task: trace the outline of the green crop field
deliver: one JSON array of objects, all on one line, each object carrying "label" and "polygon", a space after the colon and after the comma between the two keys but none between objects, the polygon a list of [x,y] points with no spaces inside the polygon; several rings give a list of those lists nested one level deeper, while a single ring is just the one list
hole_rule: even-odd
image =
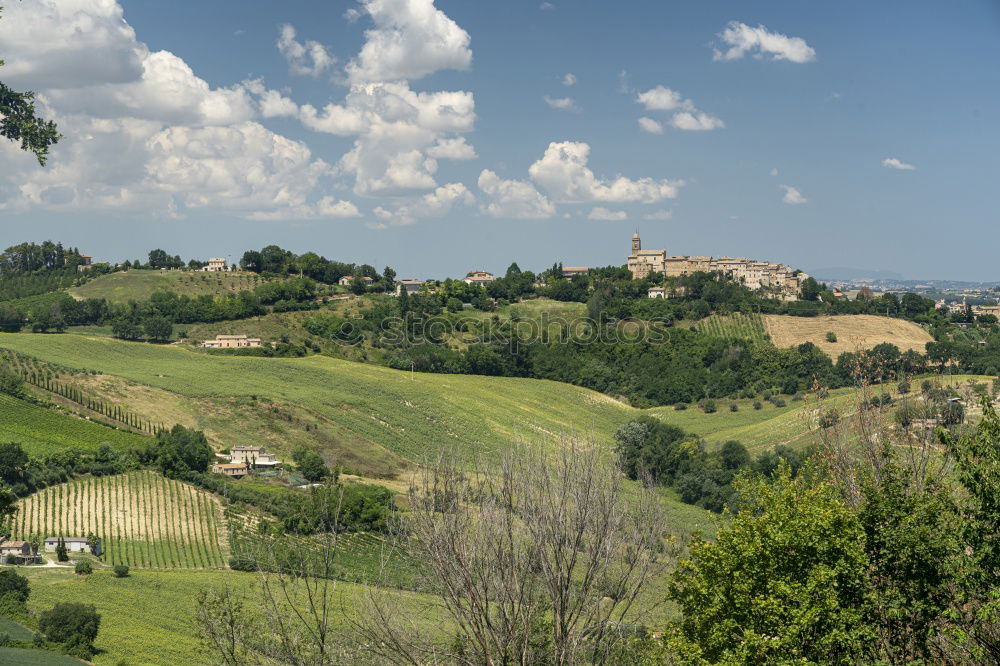
[{"label": "green crop field", "polygon": [[748,314],[736,313],[729,315],[712,315],[698,322],[695,327],[698,331],[711,336],[726,339],[732,339],[747,340],[755,342],[764,342],[768,341],[763,320],[759,314]]},{"label": "green crop field", "polygon": [[[94,604],[102,617],[100,630],[95,644],[100,652],[93,663],[113,665],[124,663],[132,665],[197,666],[218,663],[196,635],[195,609],[198,593],[203,589],[227,586],[239,595],[257,595],[259,578],[256,574],[226,571],[136,571],[126,578],[114,578],[110,572],[99,570],[89,576],[77,577],[57,569],[28,568],[23,571],[31,583],[30,610],[38,613],[61,601]],[[350,613],[362,591],[360,585],[338,582],[333,596],[334,627],[345,625],[344,612]],[[424,595],[404,592],[399,594],[402,602],[423,603],[427,599]],[[428,631],[440,631],[443,619],[439,614],[426,618]]]},{"label": "green crop field", "polygon": [[36,458],[59,450],[70,448],[86,451],[96,451],[101,444],[106,442],[119,449],[144,442],[145,438],[129,432],[108,427],[5,395],[0,393],[0,442],[19,441],[27,453]]},{"label": "green crop field", "polygon": [[60,536],[85,536],[91,532],[101,537],[104,551],[102,558],[108,564],[124,563],[134,567],[161,568],[225,568],[228,555],[228,539],[218,499],[213,495],[177,481],[167,479],[152,471],[139,471],[121,475],[102,477],[81,477],[70,482],[46,488],[22,500],[13,527],[18,538]]},{"label": "green crop field", "polygon": [[0,647],[0,664],[8,664],[12,666],[80,666],[85,663],[77,659],[51,651],[17,648]]},{"label": "green crop field", "polygon": [[[13,640],[26,641],[32,640],[34,634],[31,630],[4,616],[0,616],[0,636],[7,635]],[[0,658],[0,664],[5,663]]]},{"label": "green crop field", "polygon": [[169,291],[194,297],[207,294],[215,296],[244,291],[250,291],[267,280],[254,273],[245,272],[223,273],[209,273],[197,271],[171,270],[167,271],[149,270],[131,270],[104,275],[67,291],[77,299],[93,298],[103,298],[113,302],[139,301],[148,299],[156,291]]}]

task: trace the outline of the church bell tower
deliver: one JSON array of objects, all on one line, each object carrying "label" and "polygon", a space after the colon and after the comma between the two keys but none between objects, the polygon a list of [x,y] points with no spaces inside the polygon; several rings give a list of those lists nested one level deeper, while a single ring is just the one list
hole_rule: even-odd
[{"label": "church bell tower", "polygon": [[632,254],[637,255],[641,249],[641,242],[640,237],[638,231],[633,234],[632,241]]}]

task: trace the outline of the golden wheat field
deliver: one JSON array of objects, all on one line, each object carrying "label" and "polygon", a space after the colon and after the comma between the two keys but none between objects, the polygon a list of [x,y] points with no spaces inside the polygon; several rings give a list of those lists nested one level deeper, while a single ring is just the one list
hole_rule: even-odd
[{"label": "golden wheat field", "polygon": [[[870,315],[849,315],[814,317],[799,317],[783,315],[763,315],[765,330],[776,347],[788,347],[811,341],[834,359],[842,353],[868,349],[885,342],[896,345],[901,351],[912,350],[923,352],[927,342],[931,342],[932,338],[927,331],[915,323],[899,319]],[[827,332],[834,332],[837,342],[827,341]]]}]

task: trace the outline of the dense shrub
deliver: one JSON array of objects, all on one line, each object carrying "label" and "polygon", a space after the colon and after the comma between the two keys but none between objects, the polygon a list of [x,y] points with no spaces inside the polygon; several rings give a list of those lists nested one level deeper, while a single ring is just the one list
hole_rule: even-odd
[{"label": "dense shrub", "polygon": [[86,560],[76,562],[74,570],[77,575],[88,575],[93,573],[93,568],[91,563]]},{"label": "dense shrub", "polygon": [[113,573],[115,577],[120,578],[129,577],[129,566],[124,564],[118,564],[113,567]]}]

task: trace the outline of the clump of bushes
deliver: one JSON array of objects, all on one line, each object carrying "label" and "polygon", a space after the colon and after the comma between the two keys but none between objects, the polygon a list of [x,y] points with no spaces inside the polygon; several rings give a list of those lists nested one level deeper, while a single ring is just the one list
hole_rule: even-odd
[{"label": "clump of bushes", "polygon": [[122,564],[118,564],[113,567],[113,573],[115,577],[120,578],[129,577],[129,569],[128,565]]},{"label": "clump of bushes", "polygon": [[729,408],[731,412],[737,412],[739,411],[739,407],[738,403],[734,401],[730,403]]},{"label": "clump of bushes", "polygon": [[701,408],[704,413],[708,414],[715,413],[717,408],[714,399],[703,399],[700,403]]},{"label": "clump of bushes", "polygon": [[678,402],[674,404],[674,409],[677,411],[682,411],[687,409],[687,404],[683,402]]},{"label": "clump of bushes", "polygon": [[755,400],[753,404],[753,409],[756,410],[761,410],[762,408],[762,402],[759,400]]},{"label": "clump of bushes", "polygon": [[826,333],[826,341],[832,343],[836,343],[837,341],[837,335],[833,332],[831,331]]},{"label": "clump of bushes", "polygon": [[74,570],[77,575],[88,575],[93,573],[93,569],[92,564],[88,561],[85,560],[76,562]]}]

